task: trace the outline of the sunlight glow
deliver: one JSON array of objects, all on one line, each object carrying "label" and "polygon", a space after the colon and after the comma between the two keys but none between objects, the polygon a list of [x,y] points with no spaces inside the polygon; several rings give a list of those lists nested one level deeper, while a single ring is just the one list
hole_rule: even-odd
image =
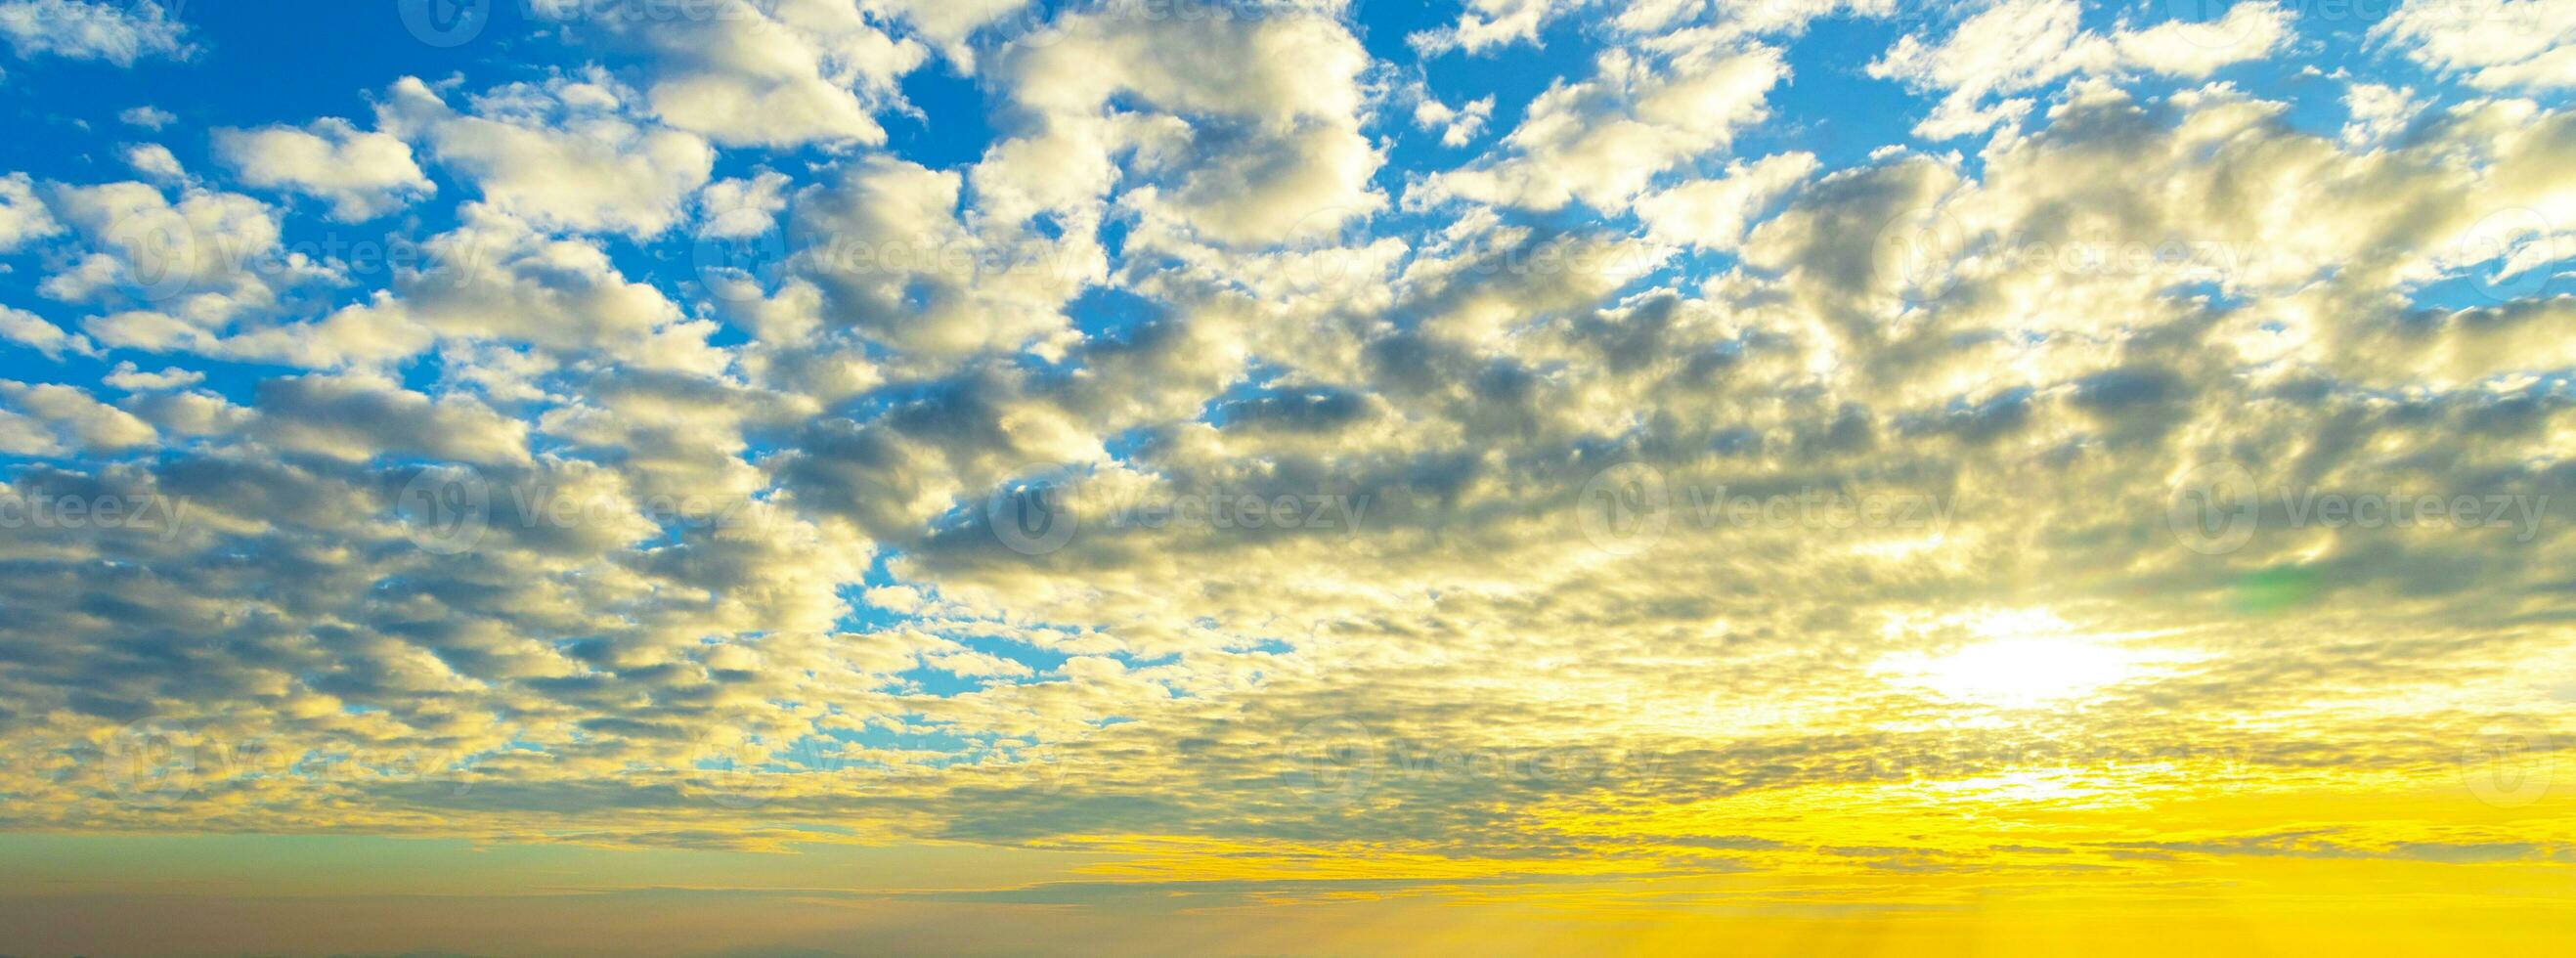
[{"label": "sunlight glow", "polygon": [[2025,709],[2059,705],[2081,700],[2109,686],[2158,674],[2174,657],[2168,653],[2129,647],[2103,637],[2072,635],[2043,635],[1992,639],[1940,654],[1904,653],[1883,657],[1873,671],[1958,702],[1999,709]]}]

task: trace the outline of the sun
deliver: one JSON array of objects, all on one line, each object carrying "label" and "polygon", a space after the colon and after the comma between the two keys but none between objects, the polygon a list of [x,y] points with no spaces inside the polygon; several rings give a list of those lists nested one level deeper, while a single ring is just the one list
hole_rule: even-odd
[{"label": "sun", "polygon": [[2152,634],[2099,635],[2061,631],[2065,623],[2051,619],[2043,631],[2022,631],[2036,624],[2030,616],[1994,616],[1971,628],[1983,639],[1942,653],[1904,652],[1883,657],[1871,669],[1897,683],[1922,689],[1950,701],[1996,709],[2054,708],[2078,703],[2111,686],[2164,674],[2188,657],[2173,650],[2138,646],[2135,642]]}]

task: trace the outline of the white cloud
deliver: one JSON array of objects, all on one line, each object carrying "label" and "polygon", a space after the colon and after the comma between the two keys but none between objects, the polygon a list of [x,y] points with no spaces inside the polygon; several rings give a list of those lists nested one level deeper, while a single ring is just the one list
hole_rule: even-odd
[{"label": "white cloud", "polygon": [[2076,0],[2002,0],[1961,22],[1946,39],[1933,43],[1923,34],[1908,34],[1868,69],[1871,76],[1898,80],[1916,89],[1947,91],[1942,103],[1914,131],[1931,140],[1973,135],[2019,118],[2029,110],[2030,100],[2010,98],[2076,76],[2117,76],[2149,74],[2202,78],[2225,66],[2261,57],[2290,41],[2290,14],[2267,0],[2236,3],[2218,21],[2168,21],[2140,29],[2098,33],[2081,27],[2082,7]]},{"label": "white cloud", "polygon": [[150,105],[145,105],[127,109],[119,113],[120,121],[133,126],[156,131],[165,127],[176,120],[175,115],[169,112]]},{"label": "white cloud", "polygon": [[404,388],[388,379],[366,373],[269,379],[260,385],[256,407],[258,416],[248,430],[263,441],[279,447],[357,463],[387,454],[425,456],[448,461],[488,465],[526,463],[527,424],[498,414],[469,396],[434,398]]},{"label": "white cloud", "polygon": [[899,18],[911,26],[916,33],[962,66],[971,68],[975,61],[967,40],[980,30],[1034,19],[1042,13],[1034,0],[863,0],[862,6],[891,18]]},{"label": "white cloud", "polygon": [[227,344],[235,353],[319,368],[391,362],[417,354],[438,338],[464,342],[524,342],[572,359],[603,357],[640,368],[717,372],[727,360],[705,344],[714,324],[692,319],[651,285],[627,280],[595,241],[547,236],[510,217],[487,211],[469,217],[458,229],[425,242],[425,265],[398,275],[394,288],[365,303],[344,307],[315,324],[280,326]]},{"label": "white cloud", "polygon": [[1768,116],[1767,93],[1788,75],[1778,51],[1761,45],[1740,49],[1721,45],[1658,56],[1616,49],[1600,57],[1594,78],[1578,83],[1558,83],[1531,103],[1518,127],[1502,141],[1495,154],[1469,168],[1435,175],[1409,203],[1455,198],[1551,211],[1578,200],[1603,211],[1621,211],[1659,175],[1725,148],[1742,129]]},{"label": "white cloud", "polygon": [[643,95],[662,122],[727,145],[794,146],[806,143],[844,141],[870,145],[884,142],[885,133],[872,114],[900,102],[897,81],[925,61],[929,52],[918,43],[889,36],[848,0],[711,0],[680,16],[581,19],[582,0],[543,0],[534,8],[540,17],[563,19],[608,31],[654,56]]},{"label": "white cloud", "polygon": [[[1139,211],[1200,241],[1255,247],[1322,235],[1385,204],[1369,181],[1384,159],[1361,130],[1368,53],[1340,22],[1318,13],[1284,8],[1256,18],[1155,16],[1150,0],[1118,0],[1062,20],[1036,45],[1013,46],[996,69],[1014,101],[1037,116],[1033,131],[990,150],[976,181],[1006,193],[1045,194],[1059,203],[1087,190],[1047,181],[1078,175],[1085,188],[1105,188],[1110,178],[1105,156],[1063,157],[1041,164],[1029,162],[1038,152],[1135,150],[1131,168],[1147,186],[1130,197]],[[1148,109],[1110,119],[1101,112],[1126,98]]]},{"label": "white cloud", "polygon": [[90,301],[111,288],[140,300],[170,307],[196,325],[212,328],[245,311],[273,303],[276,285],[299,280],[304,263],[275,257],[282,228],[264,203],[239,194],[188,188],[175,204],[158,188],[139,181],[57,189],[52,206],[55,212],[78,229],[87,243],[101,252],[76,269],[55,272],[40,288],[49,296],[68,301]]},{"label": "white cloud", "polygon": [[119,362],[115,368],[102,378],[102,382],[113,388],[132,393],[139,392],[176,391],[194,386],[204,381],[204,374],[195,371],[169,367],[158,372],[145,372],[131,362]]},{"label": "white cloud", "polygon": [[1594,0],[1468,0],[1457,22],[1449,26],[1410,35],[1408,42],[1423,53],[1432,54],[1455,50],[1476,54],[1514,43],[1534,41],[1543,25],[1588,4]]},{"label": "white cloud", "polygon": [[1736,249],[1763,206],[1815,173],[1821,166],[1812,154],[1792,153],[1768,157],[1749,165],[1734,165],[1721,177],[1687,182],[1637,200],[1637,214],[1656,240],[1722,251]]},{"label": "white cloud", "polygon": [[0,305],[0,338],[34,349],[50,358],[58,359],[67,352],[77,355],[94,355],[96,350],[87,338],[65,333],[62,329],[30,312]]},{"label": "white cloud", "polygon": [[103,60],[125,67],[147,57],[183,58],[191,53],[184,25],[170,18],[156,0],[139,0],[133,3],[90,2],[86,0],[6,0],[0,3],[0,36],[21,58],[49,55],[78,60]]},{"label": "white cloud", "polygon": [[327,117],[304,129],[276,126],[252,130],[218,129],[213,134],[216,153],[248,186],[281,188],[330,201],[334,219],[355,222],[386,214],[436,190],[414,161],[410,147],[400,139],[384,133],[360,131],[346,121]]},{"label": "white cloud", "polygon": [[35,192],[32,179],[26,175],[13,173],[0,177],[0,253],[14,252],[31,241],[56,234],[62,229],[43,201]]},{"label": "white cloud", "polygon": [[2548,0],[2405,0],[2395,11],[2372,27],[2371,37],[2403,49],[2413,61],[2437,72],[2460,76],[2473,85],[2488,89],[2562,89],[2576,86],[2576,5]]},{"label": "white cloud", "polygon": [[800,194],[795,207],[793,235],[814,241],[795,258],[798,271],[832,293],[837,312],[875,338],[923,358],[949,359],[985,350],[1015,350],[1036,342],[1061,339],[1069,328],[1062,311],[1065,303],[1102,273],[1104,257],[1093,238],[1069,233],[1055,240],[998,224],[988,230],[958,218],[963,177],[890,158],[881,158],[852,166],[839,182]]},{"label": "white cloud", "polygon": [[713,166],[714,151],[697,135],[655,126],[632,116],[619,90],[605,83],[559,79],[543,84],[515,84],[475,99],[472,113],[456,113],[435,90],[414,77],[396,82],[380,112],[381,127],[399,137],[428,142],[437,159],[468,174],[490,206],[548,228],[587,232],[623,232],[643,237],[658,234],[683,218],[685,199],[707,181]]},{"label": "white cloud", "polygon": [[185,170],[169,149],[159,144],[139,144],[128,147],[124,155],[128,165],[145,176],[164,183],[184,183],[188,178]]},{"label": "white cloud", "polygon": [[94,452],[115,453],[153,444],[160,438],[156,429],[131,414],[99,401],[77,387],[54,384],[30,384],[0,379],[0,401],[51,427],[66,444]]},{"label": "white cloud", "polygon": [[786,188],[792,182],[785,174],[764,170],[750,177],[722,179],[708,184],[697,197],[696,204],[700,212],[697,234],[702,237],[737,238],[760,235],[774,227],[777,214],[787,206]]},{"label": "white cloud", "polygon": [[2344,98],[2350,116],[2342,130],[2342,138],[2347,145],[2366,146],[2393,141],[2418,115],[2425,104],[2416,99],[2412,89],[2357,81],[2350,85]]},{"label": "white cloud", "polygon": [[1478,135],[1489,120],[1496,101],[1492,95],[1452,108],[1424,92],[1415,108],[1413,118],[1417,127],[1427,131],[1439,131],[1443,146],[1460,147],[1469,143]]}]

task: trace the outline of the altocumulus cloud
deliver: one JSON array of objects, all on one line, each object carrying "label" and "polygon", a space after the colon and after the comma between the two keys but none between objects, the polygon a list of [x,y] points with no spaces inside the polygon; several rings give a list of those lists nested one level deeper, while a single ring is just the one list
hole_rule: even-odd
[{"label": "altocumulus cloud", "polygon": [[[0,178],[0,828],[59,831],[337,831],[687,848],[910,840],[1117,850],[1181,879],[1285,882],[1316,855],[1354,854],[1390,882],[1431,861],[1466,884],[1556,873],[1964,872],[2157,884],[2174,861],[2235,855],[2463,862],[2563,860],[2569,819],[2391,811],[2371,794],[2515,809],[2540,800],[2571,714],[2576,420],[2576,142],[2563,3],[2404,1],[2374,26],[2251,0],[2196,20],[2088,4],[1478,2],[1411,37],[1347,2],[729,0],[693,5],[542,4],[421,40],[459,59],[350,78],[334,107],[104,103],[59,148],[111,157],[146,136],[161,177],[56,161]],[[157,3],[0,2],[13,88],[128,67],[222,82],[232,43]],[[2220,794],[2312,803],[2327,828],[2218,816],[2156,839],[2109,839],[2088,814]],[[1814,90],[1860,83],[1902,115],[1866,113]],[[1964,802],[1999,813],[1921,825]]]}]

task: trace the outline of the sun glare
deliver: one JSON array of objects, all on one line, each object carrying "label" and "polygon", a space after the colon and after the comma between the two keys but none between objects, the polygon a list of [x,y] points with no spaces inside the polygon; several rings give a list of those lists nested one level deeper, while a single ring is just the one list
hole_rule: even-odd
[{"label": "sun glare", "polygon": [[1902,684],[1924,689],[1952,701],[2000,709],[2023,709],[2059,706],[2077,702],[2113,685],[2157,674],[2174,659],[2169,653],[2130,647],[2104,637],[2077,635],[2036,635],[1989,639],[1941,654],[1904,653],[1883,658],[1876,670]]}]

